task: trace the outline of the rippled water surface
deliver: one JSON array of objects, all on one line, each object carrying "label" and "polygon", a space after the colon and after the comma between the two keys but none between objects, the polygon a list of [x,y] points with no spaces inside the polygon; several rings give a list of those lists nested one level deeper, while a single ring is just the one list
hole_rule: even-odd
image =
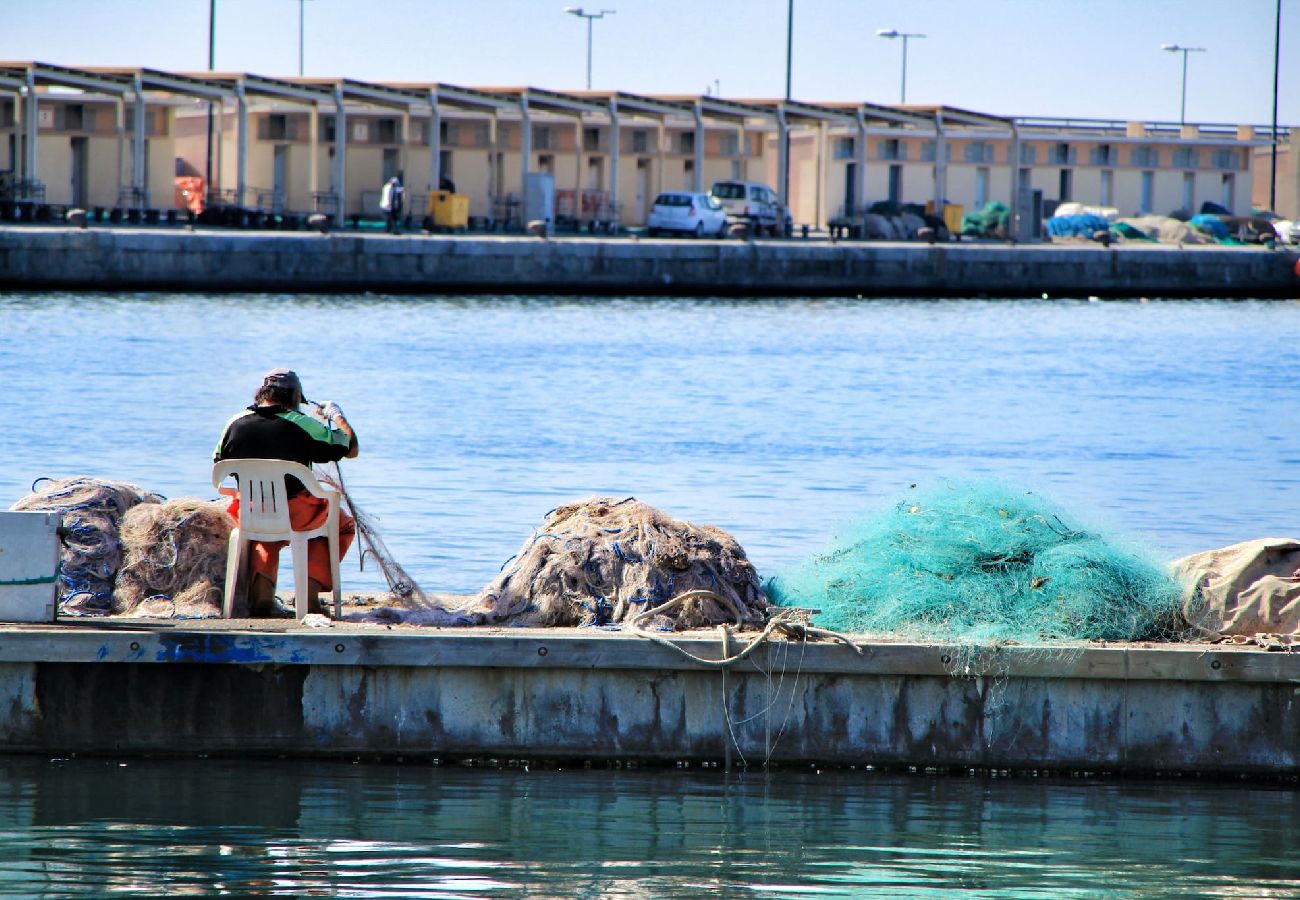
[{"label": "rippled water surface", "polygon": [[[914,482],[984,474],[1050,494],[1080,521],[1136,537],[1167,557],[1265,535],[1296,534],[1300,494],[1296,393],[1300,304],[1276,302],[735,301],[610,299],[0,294],[0,379],[6,416],[0,507],[24,496],[34,478],[84,474],[131,481],[171,496],[210,496],[210,452],[227,417],[247,403],[265,370],[287,364],[302,373],[309,396],[339,401],[362,436],[362,456],[344,465],[355,499],[380,519],[390,546],[427,589],[473,591],[490,579],[552,506],[596,494],[634,495],[677,516],[730,529],[766,576],[821,548],[839,521],[897,498]],[[573,771],[274,762],[0,759],[0,893],[35,897],[174,894],[381,897],[1022,896],[1300,896],[1300,799],[1293,789],[1215,783],[904,777],[849,772]],[[346,588],[377,584],[346,561]]]},{"label": "rippled water surface", "polygon": [[545,771],[366,764],[0,759],[0,892],[27,896],[256,895],[364,897],[755,897],[860,896],[1085,897],[1300,896],[1294,837],[1300,827],[1300,805],[1293,790],[1240,784],[1018,780],[800,771],[726,776],[722,771]]},{"label": "rippled water surface", "polygon": [[[734,533],[765,577],[821,548],[839,521],[891,501],[918,481],[980,473],[1048,493],[1084,524],[1135,536],[1168,557],[1256,537],[1300,532],[1300,451],[1297,447],[1300,305],[1287,302],[1108,302],[605,299],[11,294],[0,296],[0,372],[6,416],[0,506],[23,497],[36,477],[84,474],[132,481],[170,496],[210,496],[210,452],[227,418],[250,400],[263,372],[285,364],[300,371],[309,397],[339,401],[361,434],[362,456],[345,464],[351,492],[362,508],[379,517],[391,549],[427,589],[473,591],[487,582],[553,506],[594,495],[636,496],[681,518],[718,525]],[[345,587],[371,587],[373,575],[345,562]]]}]

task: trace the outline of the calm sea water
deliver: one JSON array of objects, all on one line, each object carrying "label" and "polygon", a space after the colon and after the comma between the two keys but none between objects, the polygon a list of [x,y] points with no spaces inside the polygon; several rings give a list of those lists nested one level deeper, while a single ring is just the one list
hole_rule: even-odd
[{"label": "calm sea water", "polygon": [[737,775],[680,771],[534,771],[379,765],[0,759],[0,893],[35,897],[128,895],[407,897],[785,897],[877,895],[915,897],[1288,897],[1300,896],[1294,836],[1300,828],[1300,807],[1292,791],[1260,786],[1139,782],[1072,782],[801,771]]},{"label": "calm sea water", "polygon": [[[84,474],[131,481],[171,496],[210,496],[210,453],[226,418],[249,401],[263,371],[288,364],[302,373],[309,397],[339,401],[361,434],[362,456],[344,465],[356,501],[380,519],[389,546],[427,589],[471,591],[486,583],[553,506],[597,494],[634,495],[677,516],[730,529],[766,576],[821,548],[839,522],[897,499],[912,483],[984,474],[1049,494],[1084,524],[1136,537],[1166,558],[1259,536],[1300,533],[1300,451],[1296,450],[1300,304],[1275,302],[1050,302],[469,298],[0,294],[0,382],[6,419],[0,507],[24,496],[34,478]],[[142,894],[446,897],[951,896],[1300,896],[1300,798],[1293,789],[1191,782],[1076,782],[792,772],[727,777],[716,771],[536,771],[278,762],[0,759],[0,894],[31,896]],[[378,585],[348,562],[345,587]]]},{"label": "calm sea water", "polygon": [[[344,465],[349,488],[360,507],[379,518],[388,546],[427,590],[474,591],[486,584],[554,506],[595,495],[635,496],[678,517],[731,530],[766,577],[822,548],[839,523],[898,499],[913,483],[985,474],[1050,495],[1084,526],[1138,538],[1164,559],[1257,537],[1300,533],[1300,453],[1297,447],[1300,304],[1288,302],[1114,302],[594,299],[232,295],[0,295],[0,379],[6,420],[0,508],[24,496],[35,478],[83,474],[126,480],[172,497],[215,495],[210,485],[211,450],[227,418],[248,402],[264,371],[287,364],[301,373],[309,397],[340,402],[359,432],[363,454]],[[371,588],[379,582],[345,561],[345,588]]]}]

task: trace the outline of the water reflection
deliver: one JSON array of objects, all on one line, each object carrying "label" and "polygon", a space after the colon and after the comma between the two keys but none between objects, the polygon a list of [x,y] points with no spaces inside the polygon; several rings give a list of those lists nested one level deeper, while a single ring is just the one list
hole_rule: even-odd
[{"label": "water reflection", "polygon": [[138,891],[212,895],[449,896],[631,897],[859,895],[867,890],[921,897],[960,890],[974,896],[1090,896],[1122,894],[1294,896],[1300,893],[1291,838],[1300,824],[1300,805],[1291,789],[1192,782],[1070,782],[793,771],[726,776],[719,772],[651,771],[567,771],[291,762],[40,760],[10,759],[0,762],[0,892],[40,896]]}]

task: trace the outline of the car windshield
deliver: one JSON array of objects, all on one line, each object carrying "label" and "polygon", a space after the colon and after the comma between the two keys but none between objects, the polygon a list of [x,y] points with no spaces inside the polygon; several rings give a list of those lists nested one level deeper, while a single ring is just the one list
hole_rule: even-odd
[{"label": "car windshield", "polygon": [[745,189],[743,184],[729,183],[719,183],[714,185],[711,192],[714,197],[721,199],[743,199],[745,196]]},{"label": "car windshield", "polygon": [[656,198],[654,206],[677,207],[685,207],[691,205],[691,199],[688,195],[676,194],[661,194]]}]

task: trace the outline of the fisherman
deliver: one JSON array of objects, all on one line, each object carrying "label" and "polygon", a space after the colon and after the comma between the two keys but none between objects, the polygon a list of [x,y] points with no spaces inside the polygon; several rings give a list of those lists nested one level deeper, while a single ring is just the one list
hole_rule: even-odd
[{"label": "fisherman", "polygon": [[[277,369],[267,373],[254,397],[254,404],[230,419],[217,446],[213,461],[254,458],[287,460],[308,466],[356,457],[360,451],[356,434],[337,404],[330,400],[316,405],[312,417],[299,411],[305,401],[299,376],[290,369]],[[248,614],[254,617],[271,617],[284,615],[273,597],[277,581],[279,552],[288,542],[253,542],[247,597]],[[288,475],[286,483],[291,527],[296,531],[309,530],[322,525],[329,509],[326,501],[307,492],[300,481]],[[327,540],[322,537],[308,541],[309,612],[324,614],[319,593],[333,590]],[[355,519],[339,510],[340,557],[344,556],[355,535]],[[238,523],[240,502],[236,496],[227,510]]]},{"label": "fisherman", "polygon": [[387,233],[395,233],[399,232],[399,224],[404,204],[404,188],[399,175],[394,175],[381,187],[379,206],[387,215]]}]

